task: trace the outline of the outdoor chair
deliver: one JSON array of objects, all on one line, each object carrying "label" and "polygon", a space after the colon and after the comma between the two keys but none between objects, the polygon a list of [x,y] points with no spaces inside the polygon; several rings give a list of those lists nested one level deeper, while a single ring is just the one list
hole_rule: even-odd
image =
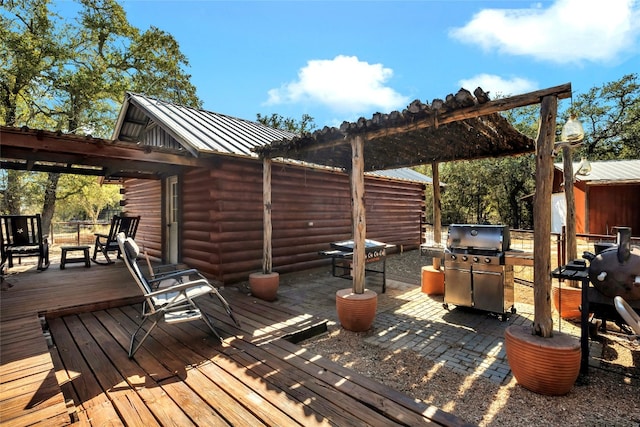
[{"label": "outdoor chair", "polygon": [[[117,233],[123,232],[128,237],[135,238],[140,219],[140,216],[124,216],[114,215],[111,222],[109,233],[105,234],[95,233],[95,237],[96,237],[92,259],[95,263],[105,265],[114,263],[109,256],[109,252],[117,252],[117,258],[121,258],[121,251],[116,240]],[[101,253],[105,260],[106,261],[99,261],[96,256]]]},{"label": "outdoor chair", "polygon": [[614,304],[616,309],[620,315],[633,331],[637,338],[640,338],[640,316],[634,310],[623,298],[619,296],[614,296]]},{"label": "outdoor chair", "polygon": [[12,268],[14,263],[14,256],[20,262],[22,257],[38,257],[37,270],[45,270],[50,266],[49,257],[49,247],[47,238],[42,236],[41,217],[39,213],[35,215],[5,215],[0,217],[0,227],[1,243],[0,252],[2,262],[7,262],[8,268]]},{"label": "outdoor chair", "polygon": [[[148,280],[142,273],[137,262],[140,252],[139,247],[131,237],[126,237],[125,233],[119,233],[116,238],[126,265],[144,296],[141,315],[142,319],[137,329],[132,335],[129,350],[129,358],[133,356],[160,321],[164,321],[168,324],[197,320],[202,319],[215,336],[222,342],[221,338],[208,315],[201,310],[195,301],[196,298],[207,294],[217,296],[224,309],[238,327],[239,323],[236,319],[230,306],[209,280],[195,269],[178,270],[170,273],[158,275],[154,278]],[[140,340],[136,342],[136,338],[148,320],[151,324]]]}]

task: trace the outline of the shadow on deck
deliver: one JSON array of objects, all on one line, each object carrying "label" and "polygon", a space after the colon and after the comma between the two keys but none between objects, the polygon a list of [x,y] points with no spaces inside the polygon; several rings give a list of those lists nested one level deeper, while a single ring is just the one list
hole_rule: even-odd
[{"label": "shadow on deck", "polygon": [[[120,261],[112,266],[71,267],[61,271],[56,264],[43,273],[30,269],[6,278],[12,286],[1,294],[2,356],[0,394],[0,420],[8,425],[68,425],[75,421],[90,425],[283,425],[462,425],[462,420],[416,400],[301,348],[295,342],[326,330],[327,319],[290,303],[293,291],[276,303],[268,303],[254,298],[233,286],[220,291],[233,307],[243,327],[237,329],[215,299],[201,298],[202,308],[212,316],[225,342],[220,344],[201,321],[173,325],[160,324],[133,359],[127,358],[128,341],[139,320],[140,300],[137,287]],[[297,295],[304,300],[311,295]]]}]

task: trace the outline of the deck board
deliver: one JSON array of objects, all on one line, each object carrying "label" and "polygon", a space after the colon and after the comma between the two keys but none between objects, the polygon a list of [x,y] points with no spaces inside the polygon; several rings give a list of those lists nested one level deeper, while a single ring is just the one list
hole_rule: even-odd
[{"label": "deck board", "polygon": [[[326,320],[284,305],[265,302],[229,286],[219,291],[229,301],[241,323],[239,328],[233,323],[216,298],[200,298],[200,305],[211,318],[223,339],[221,344],[202,321],[169,325],[161,322],[131,360],[127,354],[131,334],[138,326],[141,308],[139,291],[122,262],[113,265],[59,270],[54,263],[46,272],[26,272],[8,277],[13,287],[2,293],[1,308],[0,420],[2,425],[153,426],[226,426],[230,425],[301,426],[359,425],[364,426],[417,425],[462,425],[461,420],[294,345],[298,336],[326,331]],[[55,346],[48,348],[40,318],[44,314]]]}]

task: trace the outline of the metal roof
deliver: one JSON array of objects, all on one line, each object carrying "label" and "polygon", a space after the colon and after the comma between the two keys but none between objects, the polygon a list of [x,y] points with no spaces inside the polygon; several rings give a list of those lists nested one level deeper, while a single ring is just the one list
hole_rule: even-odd
[{"label": "metal roof", "polygon": [[113,139],[128,142],[144,143],[148,133],[153,133],[159,124],[163,131],[170,135],[175,141],[166,141],[167,145],[178,143],[196,157],[200,153],[213,153],[257,156],[250,150],[255,147],[264,145],[276,140],[294,138],[296,134],[266,126],[259,123],[208,111],[191,108],[132,93],[127,93],[113,135]]},{"label": "metal roof", "polygon": [[[596,161],[590,162],[591,170],[588,175],[575,175],[575,182],[585,182],[589,184],[622,183],[640,183],[640,159],[633,160],[624,160]],[[563,163],[558,163],[553,166],[559,170],[563,171]],[[573,164],[574,173],[578,170],[579,162]]]},{"label": "metal roof", "polygon": [[433,181],[432,178],[427,176],[412,169],[408,168],[403,168],[399,169],[393,169],[369,172],[365,174],[378,177],[389,178],[396,180],[403,180],[407,181],[423,183],[429,185],[431,185]]}]

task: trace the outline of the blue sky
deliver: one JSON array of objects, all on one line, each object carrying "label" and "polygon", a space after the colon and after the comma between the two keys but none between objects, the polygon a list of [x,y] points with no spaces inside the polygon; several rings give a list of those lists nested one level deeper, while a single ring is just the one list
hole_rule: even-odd
[{"label": "blue sky", "polygon": [[317,127],[334,126],[379,112],[402,110],[415,98],[427,103],[463,88],[473,91],[478,85],[493,96],[518,94],[570,82],[575,95],[640,70],[640,0],[471,1],[454,0],[374,1],[157,1],[126,0],[121,2],[131,23],[142,30],[155,26],[173,35],[190,61],[189,73],[206,110],[254,120],[257,112],[266,115],[273,113],[298,119],[305,113],[313,116]]}]

